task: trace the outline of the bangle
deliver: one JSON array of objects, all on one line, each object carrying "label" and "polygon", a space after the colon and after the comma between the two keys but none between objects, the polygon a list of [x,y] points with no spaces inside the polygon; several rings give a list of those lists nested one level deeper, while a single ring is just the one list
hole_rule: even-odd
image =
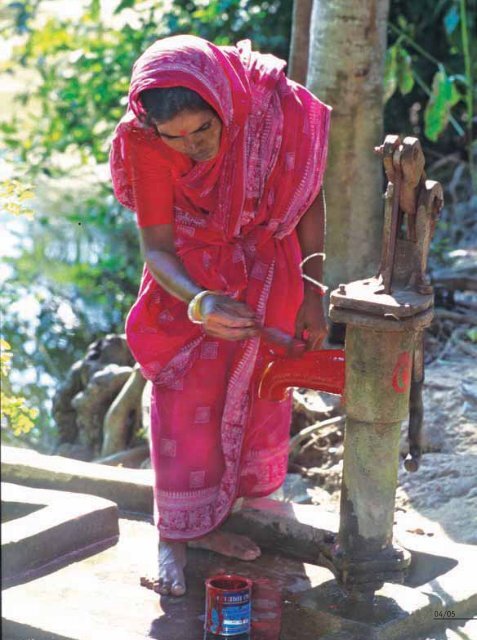
[{"label": "bangle", "polygon": [[302,274],[302,277],[305,281],[305,286],[308,282],[312,287],[312,291],[316,293],[322,297],[325,296],[329,288],[318,281],[305,274]]},{"label": "bangle", "polygon": [[[322,297],[327,293],[328,289],[329,288],[306,274],[302,273],[302,277],[305,281],[313,286],[312,290]],[[300,264],[301,270],[305,264],[313,257],[322,257],[324,262],[326,258],[326,254],[322,252],[317,252],[307,256],[302,260]]]},{"label": "bangle", "polygon": [[323,258],[323,262],[326,258],[326,254],[322,252],[318,252],[316,253],[310,254],[303,259],[300,264],[300,268],[302,268],[311,258],[316,257],[321,257]]},{"label": "bangle", "polygon": [[207,290],[201,291],[192,298],[188,305],[187,312],[188,317],[191,322],[195,324],[203,324],[203,318],[201,310],[201,304],[204,297],[209,294],[218,295],[218,292]]}]

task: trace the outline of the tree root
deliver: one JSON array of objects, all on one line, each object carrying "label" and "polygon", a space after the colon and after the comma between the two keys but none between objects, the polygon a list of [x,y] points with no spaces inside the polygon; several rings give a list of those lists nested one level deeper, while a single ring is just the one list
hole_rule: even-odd
[{"label": "tree root", "polygon": [[291,438],[289,444],[289,455],[291,459],[297,454],[301,443],[309,437],[316,431],[325,427],[343,422],[344,422],[346,416],[337,416],[311,425],[303,429],[296,435]]},{"label": "tree root", "polygon": [[141,424],[142,413],[141,400],[142,394],[146,381],[142,375],[138,365],[136,365],[131,374],[119,393],[110,406],[104,418],[103,427],[103,441],[101,453],[103,457],[112,455],[126,448],[131,435],[135,432],[137,427]]},{"label": "tree root", "polygon": [[113,400],[121,390],[133,371],[132,367],[109,364],[91,377],[86,388],[72,399],[71,403],[77,414],[77,423],[79,431],[79,443],[88,445],[97,454],[102,440],[102,429],[104,417]]},{"label": "tree root", "polygon": [[141,464],[149,457],[149,447],[147,443],[143,445],[140,445],[131,449],[126,449],[105,457],[97,458],[92,462],[111,466],[119,466],[129,468],[141,468]]}]

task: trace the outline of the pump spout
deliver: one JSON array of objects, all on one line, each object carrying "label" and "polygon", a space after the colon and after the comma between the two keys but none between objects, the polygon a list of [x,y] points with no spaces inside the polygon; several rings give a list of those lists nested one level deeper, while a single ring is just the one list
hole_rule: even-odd
[{"label": "pump spout", "polygon": [[342,395],[345,382],[345,363],[344,350],[333,349],[331,350],[308,351],[297,357],[280,357],[272,356],[266,362],[260,380],[258,394],[260,398],[276,401],[283,401],[286,397],[289,387],[302,387],[338,395]]}]

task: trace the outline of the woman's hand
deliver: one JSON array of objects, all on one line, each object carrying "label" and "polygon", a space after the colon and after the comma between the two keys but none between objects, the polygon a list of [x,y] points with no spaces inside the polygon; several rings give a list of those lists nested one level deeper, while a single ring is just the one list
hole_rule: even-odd
[{"label": "woman's hand", "polygon": [[258,334],[257,320],[254,311],[242,302],[238,302],[227,296],[223,295],[210,294],[203,297],[201,302],[200,309],[203,320],[203,327],[206,333],[211,336],[231,341],[247,339]]},{"label": "woman's hand", "polygon": [[295,334],[297,339],[304,339],[306,343],[306,350],[318,350],[327,334],[327,327],[323,305],[323,298],[314,291],[305,287],[304,300],[297,314],[295,326],[296,333]]}]

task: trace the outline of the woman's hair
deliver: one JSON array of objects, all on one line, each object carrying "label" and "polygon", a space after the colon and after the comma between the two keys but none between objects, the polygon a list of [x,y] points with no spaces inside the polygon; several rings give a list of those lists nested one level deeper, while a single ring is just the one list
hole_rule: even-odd
[{"label": "woman's hair", "polygon": [[185,87],[178,86],[174,87],[147,89],[140,92],[140,99],[146,112],[145,122],[148,126],[152,126],[154,122],[162,123],[170,120],[183,111],[189,111],[196,112],[206,110],[215,111],[199,94],[192,90]]}]

